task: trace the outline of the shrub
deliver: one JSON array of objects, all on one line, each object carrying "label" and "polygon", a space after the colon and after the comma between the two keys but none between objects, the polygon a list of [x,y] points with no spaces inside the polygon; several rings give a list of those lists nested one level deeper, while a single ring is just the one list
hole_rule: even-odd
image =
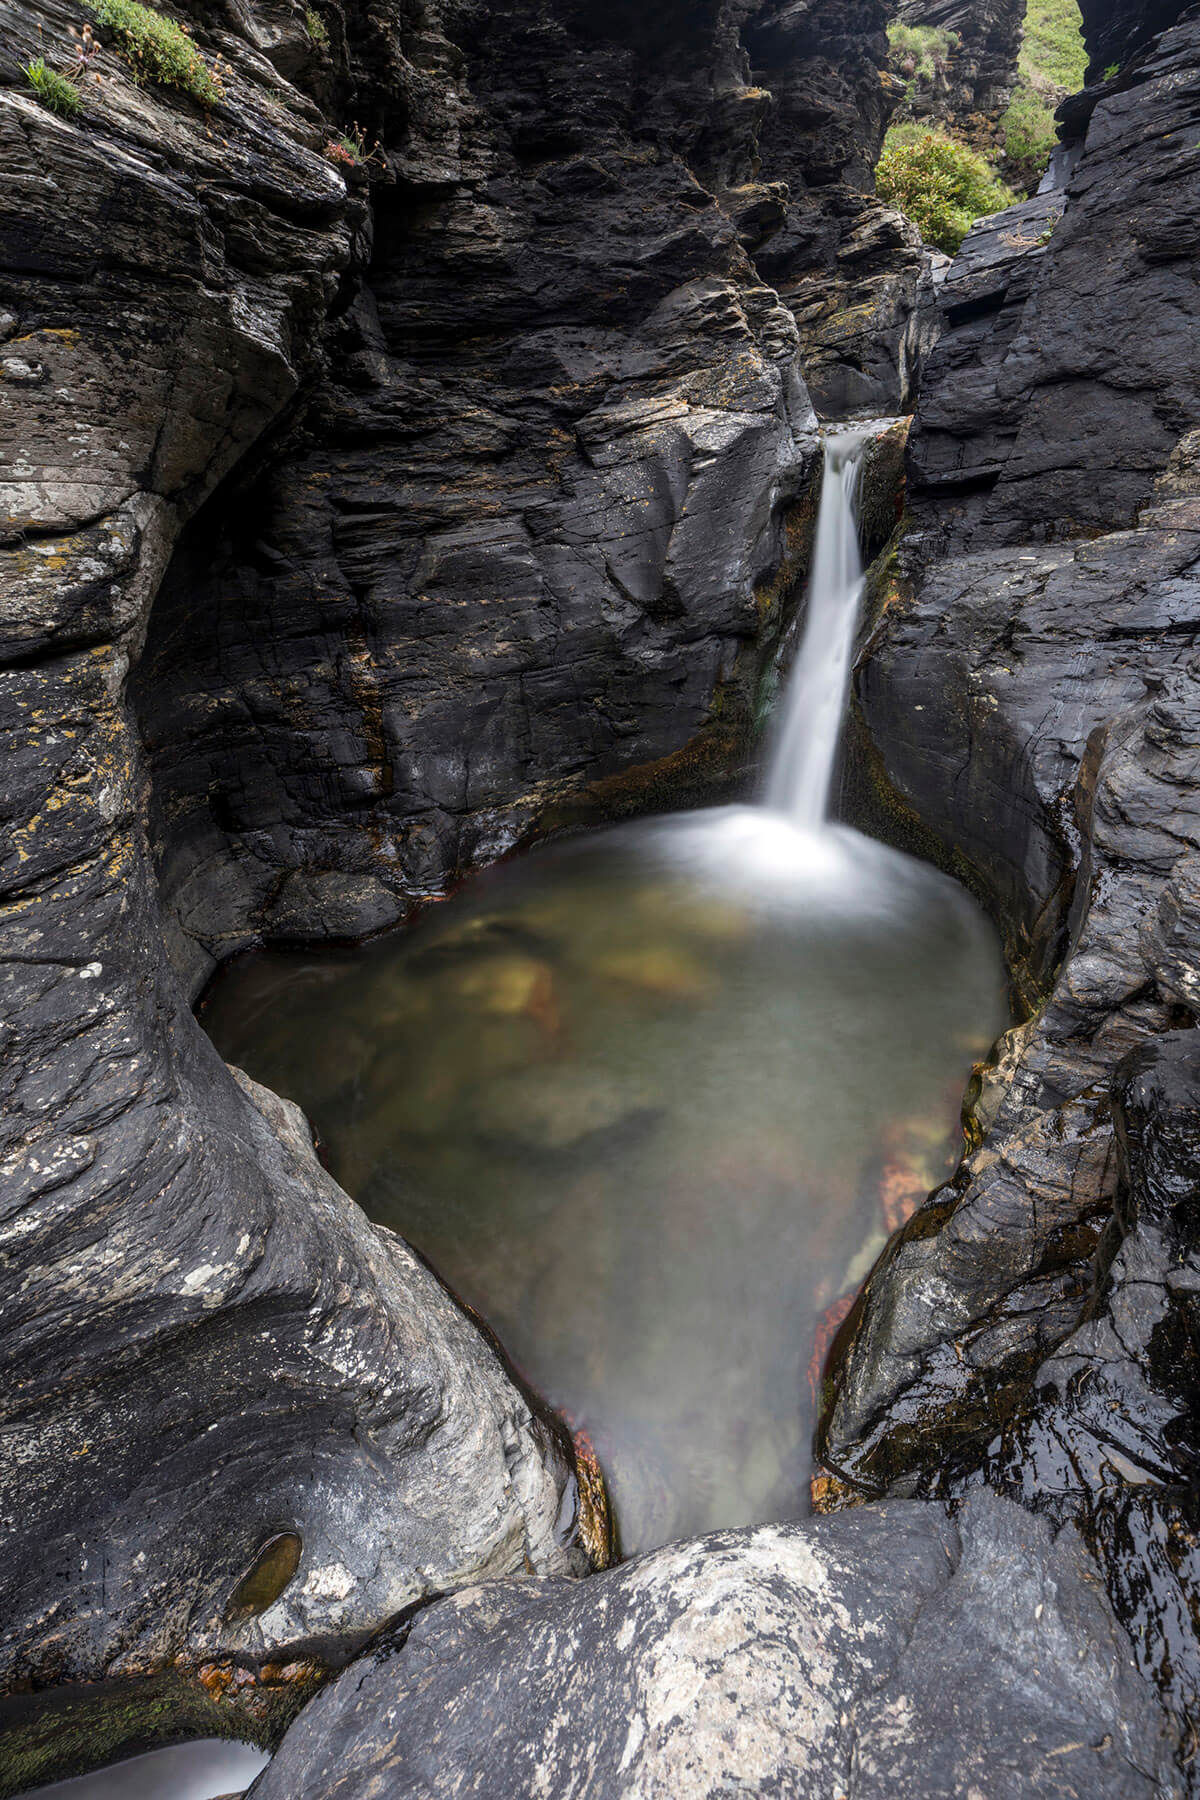
[{"label": "shrub", "polygon": [[41,104],[49,110],[63,117],[73,117],[82,110],[82,99],[77,87],[71,80],[48,66],[41,56],[24,66],[23,72]]},{"label": "shrub", "polygon": [[207,65],[183,24],[134,0],[84,0],[101,25],[112,33],[119,51],[139,85],[152,81],[181,90],[207,107],[223,98],[223,86],[219,74]]},{"label": "shrub", "polygon": [[880,197],[906,214],[919,229],[923,241],[951,254],[957,250],[974,220],[1010,205],[1015,197],[998,179],[994,169],[984,156],[943,132],[912,125],[897,125],[888,131],[876,172],[876,186]]},{"label": "shrub", "polygon": [[304,13],[305,25],[312,42],[322,49],[327,49],[329,45],[329,36],[328,29],[323,19],[311,6],[306,6]]},{"label": "shrub", "polygon": [[1001,120],[1005,176],[1017,186],[1032,192],[1046,167],[1057,139],[1053,114],[1063,98],[1083,85],[1088,58],[1081,34],[1081,18],[1077,0],[1028,0],[1016,84],[1011,101]]}]

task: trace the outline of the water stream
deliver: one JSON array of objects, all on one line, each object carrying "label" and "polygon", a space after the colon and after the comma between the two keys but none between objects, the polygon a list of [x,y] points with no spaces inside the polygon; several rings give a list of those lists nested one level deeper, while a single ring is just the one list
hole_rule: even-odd
[{"label": "water stream", "polygon": [[[715,1527],[803,1514],[807,1507],[820,1370],[833,1333],[886,1238],[958,1158],[960,1096],[970,1068],[1006,1023],[1003,969],[994,935],[964,891],[934,870],[826,819],[862,581],[854,512],[863,433],[829,438],[806,622],[761,805],[716,808],[567,840],[481,876],[410,929],[346,953],[275,952],[241,959],[219,976],[201,1016],[222,1054],[306,1108],[334,1173],[372,1216],[403,1233],[492,1325],[524,1374],[594,1444],[609,1482],[626,1553]],[[63,1785],[63,1800],[101,1800],[109,1794],[217,1795],[234,1783],[221,1749],[192,1745]]]},{"label": "water stream", "polygon": [[829,437],[806,624],[762,805],[713,808],[576,838],[482,875],[408,931],[345,954],[274,953],[245,959],[218,980],[202,1018],[224,1056],[306,1108],[335,1174],[370,1214],[411,1239],[459,1294],[488,1319],[524,1374],[593,1443],[611,1484],[624,1549],[631,1552],[703,1530],[805,1511],[818,1372],[833,1330],[889,1232],[956,1162],[960,1102],[969,1067],[1006,1023],[1003,974],[993,934],[963,890],[930,868],[826,819],[862,581],[854,508],[865,431]]}]

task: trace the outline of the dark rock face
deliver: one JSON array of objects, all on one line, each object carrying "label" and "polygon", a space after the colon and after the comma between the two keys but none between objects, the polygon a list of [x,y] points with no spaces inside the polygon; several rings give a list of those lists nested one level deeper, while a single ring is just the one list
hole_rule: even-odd
[{"label": "dark rock face", "polygon": [[1200,426],[1200,356],[1193,327],[1196,183],[1193,147],[1200,102],[1194,26],[1173,29],[1121,89],[1099,103],[1087,128],[1086,146],[1066,189],[1062,218],[1051,223],[1064,198],[1047,194],[976,229],[944,290],[946,333],[937,349],[911,440],[910,491],[920,526],[936,534],[925,555],[1066,537],[1132,525],[1185,431]]},{"label": "dark rock face", "polygon": [[945,66],[928,90],[912,93],[903,106],[904,115],[946,127],[983,149],[997,142],[999,122],[1015,86],[1025,11],[1024,0],[902,0],[897,16],[907,24],[952,33],[954,39],[946,55]]},{"label": "dark rock face", "polygon": [[911,406],[935,317],[929,255],[921,249],[916,228],[874,196],[873,171],[886,128],[901,89],[887,71],[886,8],[868,1],[817,0],[800,6],[771,0],[745,29],[757,79],[774,97],[760,134],[764,169],[786,184],[786,205],[770,233],[751,243],[757,267],[790,307],[799,326],[806,382],[821,413],[835,418],[860,409],[889,415]]},{"label": "dark rock face", "polygon": [[250,1792],[259,1800],[324,1800],[324,1796],[527,1796],[709,1796],[771,1792],[930,1800],[968,1795],[1120,1798],[1181,1793],[1170,1772],[1170,1739],[1150,1687],[1137,1674],[1074,1531],[1058,1535],[1014,1505],[981,1496],[951,1519],[941,1507],[896,1503],[801,1525],[732,1532],[670,1547],[585,1583],[495,1582],[434,1605],[380,1640],[308,1709]]},{"label": "dark rock face", "polygon": [[796,358],[827,409],[900,407],[929,343],[933,287],[911,229],[872,197],[870,171],[890,110],[882,6],[678,8],[657,27],[531,2],[496,15],[449,4],[418,32],[397,26],[402,53],[428,72],[373,205],[373,248],[365,283],[329,331],[329,374],[270,470],[195,522],[156,605],[136,694],[155,787],[154,835],[179,968],[194,987],[220,956],[262,937],[354,935],[394,921],[409,903],[513,846],[618,773],[642,767],[642,803],[694,798],[742,768],[761,674],[780,626],[779,571],[788,565],[787,507],[815,472],[813,425]]},{"label": "dark rock face", "polygon": [[891,802],[926,823],[1004,919],[1027,1019],[1003,1039],[972,1109],[972,1148],[954,1180],[917,1213],[875,1272],[840,1345],[825,1443],[832,1466],[859,1492],[946,1495],[986,1482],[1085,1525],[1105,1564],[1110,1591],[1178,1714],[1196,1716],[1195,1522],[1185,1493],[1194,1482],[1197,1349],[1191,1297],[1195,1195],[1194,1028],[1200,1005],[1195,922],[1200,825],[1196,746],[1200,739],[1200,481],[1194,348],[1196,303],[1184,219],[1196,206],[1195,178],[1180,151],[1200,122],[1200,26],[1186,18],[1147,56],[1124,91],[1100,98],[1066,195],[1043,195],[976,229],[943,287],[947,323],[910,438],[908,530],[875,584],[882,610],[860,680],[860,707]]},{"label": "dark rock face", "polygon": [[[143,827],[143,772],[123,693],[156,586],[180,526],[312,371],[324,309],[335,297],[365,211],[317,152],[329,127],[249,38],[213,31],[230,64],[218,138],[198,109],[158,88],[137,89],[109,50],[80,124],[56,119],[19,88],[0,93],[9,179],[2,221],[6,339],[0,372],[8,457],[4,485],[2,732],[4,752],[2,1224],[5,1274],[0,1421],[2,1789],[91,1763],[179,1725],[269,1735],[327,1667],[409,1600],[486,1572],[585,1568],[570,1450],[514,1384],[496,1352],[403,1245],[377,1232],[317,1167],[302,1131],[272,1097],[239,1089],[192,1021],[168,969]],[[6,14],[6,50],[64,56],[67,14],[50,7]],[[252,36],[286,61],[312,55],[297,7],[259,15]],[[173,1682],[172,1710],[131,1696],[106,1715],[96,1682]],[[299,1567],[278,1560],[231,1602],[268,1540],[300,1538]],[[82,1710],[39,1711],[48,1689],[74,1691]]]}]

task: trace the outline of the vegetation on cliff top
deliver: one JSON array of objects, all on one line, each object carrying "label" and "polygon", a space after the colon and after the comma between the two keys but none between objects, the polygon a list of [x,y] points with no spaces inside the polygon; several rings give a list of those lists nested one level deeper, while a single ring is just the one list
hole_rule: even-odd
[{"label": "vegetation on cliff top", "polygon": [[1028,0],[1016,85],[1010,103],[1001,120],[1004,176],[1015,186],[1027,192],[1035,190],[1056,142],[1054,112],[1063,98],[1083,85],[1088,58],[1081,34],[1081,18],[1077,0]]},{"label": "vegetation on cliff top", "polygon": [[218,69],[208,66],[183,24],[134,0],[85,0],[101,26],[113,35],[115,46],[139,84],[155,82],[181,90],[207,107],[219,102],[223,95],[223,86]]},{"label": "vegetation on cliff top", "polygon": [[956,32],[932,26],[911,25],[897,19],[888,24],[888,32],[892,64],[905,83],[907,104],[915,95],[932,91],[939,77],[945,73],[952,53],[959,41]]},{"label": "vegetation on cliff top", "polygon": [[902,123],[888,132],[876,171],[876,187],[880,197],[907,215],[917,226],[924,242],[953,255],[976,219],[1011,205],[1015,196],[997,177],[994,168],[985,156],[943,131]]}]

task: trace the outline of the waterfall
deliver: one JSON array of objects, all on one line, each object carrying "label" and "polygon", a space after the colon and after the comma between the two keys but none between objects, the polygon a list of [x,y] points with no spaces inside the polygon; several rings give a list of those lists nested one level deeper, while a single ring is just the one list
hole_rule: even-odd
[{"label": "waterfall", "polygon": [[783,725],[768,770],[765,804],[802,829],[818,829],[825,819],[844,706],[863,575],[858,533],[857,495],[863,450],[880,428],[846,432],[825,438],[823,476],[803,639],[784,696]]}]

